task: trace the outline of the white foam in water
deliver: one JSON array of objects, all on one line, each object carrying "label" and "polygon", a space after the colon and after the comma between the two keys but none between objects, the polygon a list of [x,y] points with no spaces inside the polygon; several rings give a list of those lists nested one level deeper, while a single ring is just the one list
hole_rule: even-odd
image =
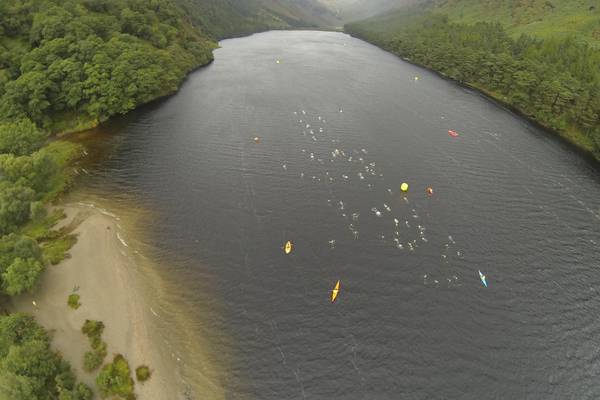
[{"label": "white foam in water", "polygon": [[116,235],[118,239],[125,247],[129,247],[128,245],[123,239],[117,231]]}]

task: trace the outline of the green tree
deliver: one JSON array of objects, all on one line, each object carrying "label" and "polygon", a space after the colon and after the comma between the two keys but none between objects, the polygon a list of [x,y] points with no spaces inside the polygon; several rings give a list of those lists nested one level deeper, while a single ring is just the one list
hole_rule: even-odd
[{"label": "green tree", "polygon": [[38,281],[43,270],[43,264],[32,258],[24,259],[20,258],[16,258],[13,262],[2,275],[3,290],[10,296],[14,296],[33,289]]},{"label": "green tree", "polygon": [[32,189],[16,185],[6,181],[0,181],[0,234],[5,234],[13,230],[18,226],[24,223],[28,220],[30,213],[30,204],[34,197],[34,192]]},{"label": "green tree", "polygon": [[31,120],[23,119],[16,122],[6,123],[0,124],[0,153],[10,153],[18,156],[30,154],[39,149],[43,144],[46,139],[47,135],[38,129],[36,125]]}]

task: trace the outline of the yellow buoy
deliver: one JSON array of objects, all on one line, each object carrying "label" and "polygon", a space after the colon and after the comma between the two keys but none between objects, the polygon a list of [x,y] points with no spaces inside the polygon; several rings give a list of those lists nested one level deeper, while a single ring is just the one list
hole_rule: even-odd
[{"label": "yellow buoy", "polygon": [[331,302],[333,303],[336,299],[338,295],[340,288],[340,280],[338,280],[335,285],[334,288],[331,293]]},{"label": "yellow buoy", "polygon": [[404,182],[404,183],[401,184],[400,188],[402,192],[407,192],[408,190],[408,184]]},{"label": "yellow buoy", "polygon": [[276,60],[276,63],[279,64],[280,64],[280,60]]},{"label": "yellow buoy", "polygon": [[284,246],[284,251],[286,255],[291,253],[293,249],[293,245],[291,241],[287,241]]}]

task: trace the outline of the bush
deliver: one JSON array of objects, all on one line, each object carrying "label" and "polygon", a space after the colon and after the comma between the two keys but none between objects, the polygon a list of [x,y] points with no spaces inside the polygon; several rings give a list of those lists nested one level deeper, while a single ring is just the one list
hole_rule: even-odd
[{"label": "bush", "polygon": [[92,351],[87,351],[84,355],[84,368],[87,372],[91,372],[95,370],[101,366],[104,360],[105,354],[104,355],[96,350]]},{"label": "bush", "polygon": [[137,381],[141,382],[145,382],[146,381],[150,378],[151,374],[151,372],[148,366],[143,365],[136,368],[136,375]]},{"label": "bush", "polygon": [[68,297],[68,303],[67,301],[68,306],[76,310],[77,309],[81,306],[80,299],[80,295],[78,294],[70,294]]},{"label": "bush", "polygon": [[82,327],[82,333],[86,335],[91,339],[95,337],[99,338],[102,334],[104,329],[104,325],[103,322],[94,320],[86,320],[83,326]]},{"label": "bush", "polygon": [[133,400],[136,398],[134,392],[134,382],[130,375],[131,371],[128,362],[121,354],[115,356],[113,362],[104,366],[96,379],[96,382],[102,396],[103,397],[109,397],[111,396],[120,397],[127,400]]},{"label": "bush", "polygon": [[84,356],[84,369],[89,372],[95,370],[101,366],[107,354],[107,344],[100,339],[104,329],[104,324],[100,321],[90,320],[86,320],[82,328],[83,333],[88,336],[92,350],[85,353]]}]

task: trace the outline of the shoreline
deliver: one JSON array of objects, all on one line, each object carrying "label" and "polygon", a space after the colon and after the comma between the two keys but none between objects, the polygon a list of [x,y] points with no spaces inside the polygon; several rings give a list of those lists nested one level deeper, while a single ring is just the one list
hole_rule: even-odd
[{"label": "shoreline", "polygon": [[[94,380],[100,369],[90,373],[83,370],[83,354],[91,349],[88,338],[80,331],[86,319],[103,321],[105,328],[102,338],[108,345],[104,364],[111,362],[114,354],[123,354],[128,361],[135,382],[135,368],[141,365],[148,365],[153,374],[146,383],[136,382],[135,392],[140,400],[187,399],[175,358],[169,357],[153,319],[152,310],[148,303],[141,277],[135,275],[141,272],[132,253],[138,253],[129,247],[126,234],[120,225],[118,217],[89,205],[79,204],[61,205],[67,216],[56,227],[67,226],[79,239],[69,252],[71,256],[57,265],[47,267],[36,291],[32,294],[24,294],[13,299],[11,311],[31,314],[46,329],[52,333],[52,347],[70,363],[77,378],[91,387],[98,399],[99,393]],[[77,286],[82,306],[75,310],[67,306],[67,298]]]},{"label": "shoreline", "polygon": [[[593,151],[581,143],[572,139],[568,132],[563,132],[547,126],[540,121],[525,113],[515,106],[507,102],[492,92],[483,87],[473,85],[467,82],[463,82],[452,78],[424,64],[418,63],[388,49],[384,46],[361,35],[344,30],[343,32],[354,38],[361,40],[395,56],[403,61],[432,73],[443,79],[450,81],[466,89],[472,90],[480,95],[513,113],[517,116],[548,133],[551,138],[558,140],[566,145],[590,162],[600,166],[600,156],[596,156]],[[577,135],[585,135],[579,130],[575,131]]]}]

